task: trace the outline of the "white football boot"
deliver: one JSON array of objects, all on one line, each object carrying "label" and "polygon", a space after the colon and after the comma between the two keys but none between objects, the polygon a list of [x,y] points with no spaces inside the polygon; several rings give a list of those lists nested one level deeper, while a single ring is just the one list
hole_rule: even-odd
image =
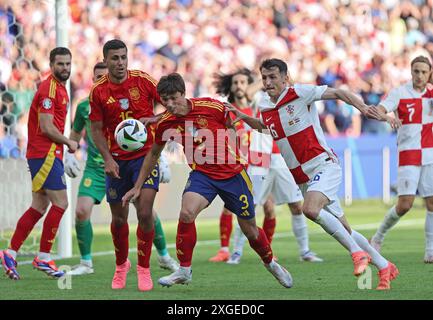
[{"label": "white football boot", "polygon": [[190,267],[179,267],[179,269],[173,273],[167,276],[160,278],[158,281],[159,284],[166,287],[170,287],[175,284],[187,284],[191,282],[192,280],[192,271]]},{"label": "white football boot", "polygon": [[179,268],[179,263],[169,255],[165,255],[167,256],[158,256],[158,263],[160,268],[164,269],[169,270],[172,272],[174,272],[178,270]]},{"label": "white football boot", "polygon": [[264,264],[266,268],[278,281],[281,285],[287,288],[291,288],[293,285],[293,280],[289,272],[283,267],[273,260],[268,264]]}]

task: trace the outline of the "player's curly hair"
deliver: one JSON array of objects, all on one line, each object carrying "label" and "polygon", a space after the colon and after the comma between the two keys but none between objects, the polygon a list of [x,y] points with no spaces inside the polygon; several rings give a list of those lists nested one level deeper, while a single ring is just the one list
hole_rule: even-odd
[{"label": "player's curly hair", "polygon": [[231,91],[232,80],[234,76],[239,75],[239,74],[244,75],[248,77],[248,84],[249,84],[253,83],[253,79],[252,74],[250,70],[246,68],[242,68],[230,74],[215,74],[214,76],[215,80],[212,84],[216,87],[217,93],[223,96],[228,96],[228,101],[231,103],[235,102],[234,101],[234,95]]}]

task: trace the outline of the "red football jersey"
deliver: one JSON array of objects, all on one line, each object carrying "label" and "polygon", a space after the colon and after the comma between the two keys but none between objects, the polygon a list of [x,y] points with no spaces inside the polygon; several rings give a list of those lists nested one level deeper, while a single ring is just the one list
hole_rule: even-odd
[{"label": "red football jersey", "polygon": [[[250,154],[250,138],[251,128],[243,121],[238,121],[234,126],[238,136],[238,150],[239,154],[242,159],[242,163],[246,165],[249,164],[251,159]],[[255,116],[254,115],[254,111],[252,107],[240,108],[235,104],[232,104],[236,107],[242,112],[251,117]],[[233,121],[236,117],[232,114],[230,116]]]},{"label": "red football jersey", "polygon": [[51,75],[46,80],[42,81],[34,97],[30,108],[28,122],[28,139],[26,159],[45,158],[51,148],[55,146],[54,155],[61,160],[63,159],[63,144],[57,144],[42,133],[39,123],[39,113],[53,114],[53,124],[63,135],[69,99],[65,86]]},{"label": "red football jersey", "polygon": [[126,80],[120,84],[116,84],[110,81],[108,75],[104,75],[93,87],[90,93],[89,99],[90,103],[90,110],[89,119],[92,121],[102,121],[108,145],[113,158],[120,160],[126,160],[135,159],[144,156],[149,150],[153,142],[153,136],[151,128],[147,127],[148,133],[148,140],[143,148],[135,152],[128,152],[123,150],[118,146],[114,136],[114,132],[118,124],[122,121],[128,118],[139,119],[143,117],[150,117],[154,115],[154,106],[155,102],[161,102],[156,90],[156,80],[146,73],[138,70],[128,70],[128,75]]},{"label": "red football jersey", "polygon": [[232,177],[242,171],[243,167],[236,149],[236,142],[230,144],[228,136],[229,132],[226,126],[228,115],[223,105],[220,101],[209,98],[193,98],[189,100],[192,107],[191,111],[185,116],[181,117],[177,117],[166,111],[157,125],[155,136],[155,143],[162,145],[167,141],[172,139],[183,145],[185,154],[189,165],[194,170],[200,171],[212,178],[218,180],[227,179]]}]

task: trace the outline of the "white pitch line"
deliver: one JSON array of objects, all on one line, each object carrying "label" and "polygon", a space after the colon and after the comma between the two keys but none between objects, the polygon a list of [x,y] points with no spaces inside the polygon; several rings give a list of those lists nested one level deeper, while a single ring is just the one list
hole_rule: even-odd
[{"label": "white pitch line", "polygon": [[[410,219],[408,220],[399,221],[399,223],[393,228],[398,228],[410,226],[414,226],[423,225],[426,219]],[[363,224],[351,226],[354,230],[368,230],[375,229],[379,227],[380,223],[371,223],[367,224]],[[196,246],[205,246],[218,244],[221,241],[220,240],[211,240],[197,241]],[[110,255],[114,255],[114,251],[113,250],[109,251],[105,251],[97,252],[92,253],[92,257]],[[293,232],[286,232],[282,233],[276,233],[273,238],[284,238],[293,236]],[[80,255],[75,255],[68,258],[60,258],[53,256],[54,259],[64,260],[80,258]],[[309,232],[309,234],[318,234],[325,232],[321,229],[317,229]],[[28,260],[24,261],[18,263],[21,265],[26,265],[31,264],[33,260]],[[167,248],[175,248],[175,243],[167,244]],[[137,248],[130,248],[129,252],[133,253],[137,252]],[[151,250],[156,250],[153,246]]]}]

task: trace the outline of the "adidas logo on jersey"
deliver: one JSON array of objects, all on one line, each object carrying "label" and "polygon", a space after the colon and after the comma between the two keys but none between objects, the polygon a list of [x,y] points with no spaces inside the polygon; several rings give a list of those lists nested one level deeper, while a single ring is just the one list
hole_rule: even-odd
[{"label": "adidas logo on jersey", "polygon": [[117,101],[111,96],[110,96],[108,100],[107,99],[106,104],[111,104]]}]

